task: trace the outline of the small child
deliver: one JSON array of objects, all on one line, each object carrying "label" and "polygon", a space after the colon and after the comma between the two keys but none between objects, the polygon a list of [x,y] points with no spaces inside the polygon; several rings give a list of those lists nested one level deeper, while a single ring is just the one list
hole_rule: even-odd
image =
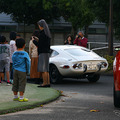
[{"label": "small child", "polygon": [[[11,84],[9,80],[9,75],[10,77],[9,73],[10,67],[9,69],[10,65],[10,46],[4,42],[6,42],[6,37],[2,36],[1,35],[0,41],[1,45],[0,43],[0,78],[1,78],[3,74],[5,68],[5,70],[7,78],[7,85],[10,85]],[[0,83],[1,83],[1,79],[0,79]]]},{"label": "small child", "polygon": [[[28,99],[23,97],[25,91],[26,81],[27,81],[26,76],[27,73],[30,73],[30,59],[28,53],[24,51],[25,45],[25,40],[21,38],[17,38],[19,39],[16,39],[16,43],[17,51],[14,52],[12,57],[13,65],[13,71],[14,69],[13,76],[13,85],[12,90],[14,94],[14,99],[12,100],[22,102],[27,102],[28,100]],[[18,96],[18,91],[20,95],[20,97],[18,97]]]},{"label": "small child", "polygon": [[16,45],[16,41],[15,43],[16,39],[16,32],[12,31],[11,33],[10,31],[10,37],[9,35],[10,41],[10,81],[13,82],[13,69],[12,64],[13,66],[12,57],[13,53],[17,50]]}]

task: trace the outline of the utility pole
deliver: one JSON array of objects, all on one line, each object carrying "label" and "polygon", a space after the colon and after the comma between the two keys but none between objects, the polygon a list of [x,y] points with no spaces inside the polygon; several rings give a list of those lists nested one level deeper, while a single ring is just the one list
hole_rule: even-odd
[{"label": "utility pole", "polygon": [[112,56],[113,56],[113,5],[112,0],[110,0],[110,9],[109,13],[110,11],[109,16],[109,34],[108,32],[109,36],[109,55]]}]

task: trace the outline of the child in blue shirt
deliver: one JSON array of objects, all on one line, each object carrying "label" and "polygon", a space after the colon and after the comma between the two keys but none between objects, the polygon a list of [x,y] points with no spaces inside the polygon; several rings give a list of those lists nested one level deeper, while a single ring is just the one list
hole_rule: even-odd
[{"label": "child in blue shirt", "polygon": [[[27,102],[28,100],[28,99],[23,97],[25,91],[26,81],[27,81],[26,76],[27,73],[30,73],[30,59],[28,53],[24,51],[25,45],[25,40],[21,38],[17,38],[19,39],[16,39],[16,43],[17,51],[14,52],[12,57],[13,65],[13,71],[14,69],[13,77],[14,75],[13,80],[13,85],[12,90],[14,94],[14,99],[12,100],[22,102]],[[18,91],[20,95],[20,97],[18,97],[18,96]]]}]

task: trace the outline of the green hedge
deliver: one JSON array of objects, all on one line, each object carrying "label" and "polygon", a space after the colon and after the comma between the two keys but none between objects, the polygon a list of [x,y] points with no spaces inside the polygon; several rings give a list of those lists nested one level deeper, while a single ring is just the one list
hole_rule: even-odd
[{"label": "green hedge", "polygon": [[109,65],[107,71],[109,71],[113,70],[113,62],[115,57],[113,56],[106,55],[103,57],[107,59],[105,60],[107,60]]}]

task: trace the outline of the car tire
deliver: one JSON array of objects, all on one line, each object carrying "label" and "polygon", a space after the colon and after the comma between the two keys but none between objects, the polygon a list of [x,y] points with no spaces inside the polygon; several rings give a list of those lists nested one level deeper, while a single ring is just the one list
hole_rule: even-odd
[{"label": "car tire", "polygon": [[120,91],[115,91],[115,86],[114,89],[114,105],[115,107],[120,108]]},{"label": "car tire", "polygon": [[50,73],[49,71],[50,75],[50,79],[51,83],[55,84],[56,83],[60,83],[62,81],[62,77],[57,68],[55,65],[50,65]]},{"label": "car tire", "polygon": [[100,76],[100,74],[96,74],[92,75],[87,77],[87,78],[89,82],[97,82],[99,80]]}]

